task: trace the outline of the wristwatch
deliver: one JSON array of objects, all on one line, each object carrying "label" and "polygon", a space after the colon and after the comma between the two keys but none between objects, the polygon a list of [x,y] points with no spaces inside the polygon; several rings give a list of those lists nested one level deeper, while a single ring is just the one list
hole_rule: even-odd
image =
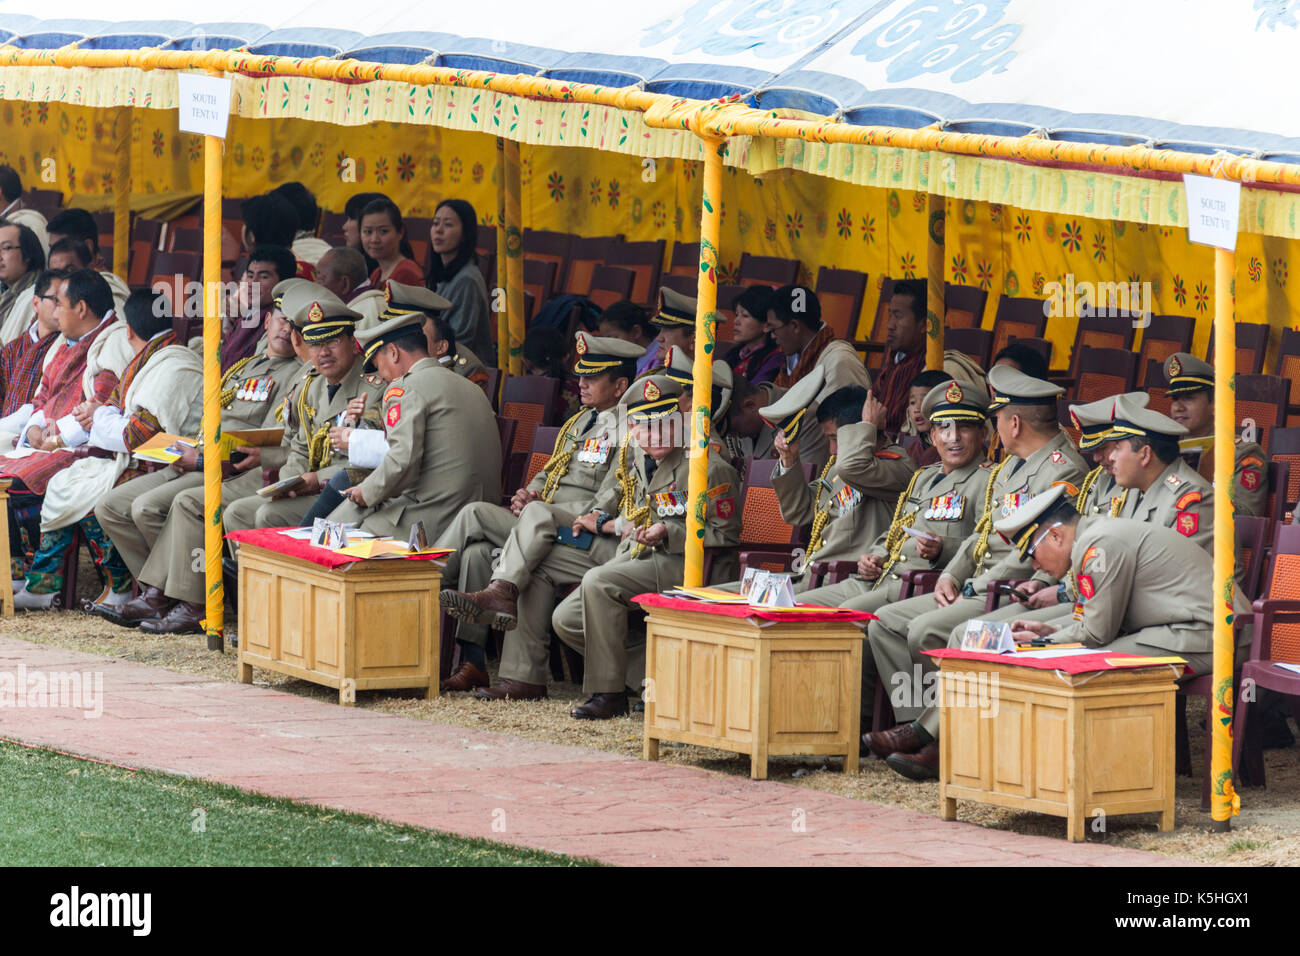
[{"label": "wristwatch", "polygon": [[597,534],[601,534],[604,525],[615,518],[617,516],[606,513],[600,513],[596,519],[595,528]]}]

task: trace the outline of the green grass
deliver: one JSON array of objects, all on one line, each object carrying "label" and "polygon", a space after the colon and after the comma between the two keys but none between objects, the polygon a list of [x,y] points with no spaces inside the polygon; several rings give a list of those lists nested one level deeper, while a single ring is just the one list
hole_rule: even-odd
[{"label": "green grass", "polygon": [[0,743],[0,866],[266,865],[273,866],[592,866],[592,862],[421,829],[388,824],[370,817],[251,794],[225,785],[143,771],[132,771],[36,749]]}]

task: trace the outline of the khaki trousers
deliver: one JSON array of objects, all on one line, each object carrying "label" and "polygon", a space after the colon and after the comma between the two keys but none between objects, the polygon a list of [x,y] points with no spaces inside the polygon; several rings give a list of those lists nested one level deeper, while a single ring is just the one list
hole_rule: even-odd
[{"label": "khaki trousers", "polygon": [[248,530],[256,528],[301,526],[303,519],[318,499],[318,494],[267,500],[257,495],[255,487],[252,492],[223,508],[223,523],[226,531]]},{"label": "khaki trousers", "polygon": [[169,466],[120,484],[107,493],[95,506],[95,516],[110,538],[133,576],[139,581],[143,566],[161,534],[174,498],[184,489],[203,486],[203,474],[198,471],[181,474]]}]

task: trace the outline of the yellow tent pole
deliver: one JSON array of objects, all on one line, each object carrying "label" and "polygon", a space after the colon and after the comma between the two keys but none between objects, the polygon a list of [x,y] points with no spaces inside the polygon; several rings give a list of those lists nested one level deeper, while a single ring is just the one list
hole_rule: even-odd
[{"label": "yellow tent pole", "polygon": [[113,256],[112,271],[125,282],[129,280],[128,271],[130,244],[130,152],[132,144],[132,108],[127,107],[117,109],[114,133],[116,149],[116,167],[114,175],[114,203]]},{"label": "yellow tent pole", "polygon": [[[519,144],[513,140],[505,140],[504,145],[504,209],[505,217],[500,228],[505,235],[505,283],[508,319],[508,367],[502,366],[503,374],[522,375],[522,347],[527,322],[524,312],[521,207],[521,178]],[[498,277],[501,273],[502,265],[498,263]]]},{"label": "yellow tent pole", "polygon": [[206,618],[203,622],[209,650],[224,650],[224,599],[222,573],[221,460],[218,450],[220,424],[221,264],[222,198],[222,161],[223,139],[213,136],[204,136],[204,217],[203,230],[204,322],[203,329],[204,397],[202,422],[204,453],[204,472]]},{"label": "yellow tent pole", "polygon": [[708,448],[710,435],[713,374],[712,369],[716,340],[717,310],[717,273],[723,158],[726,152],[726,140],[705,139],[702,197],[700,267],[697,283],[697,304],[692,393],[692,413],[688,494],[691,505],[688,513],[684,573],[684,586],[703,586],[704,527],[708,505]]},{"label": "yellow tent pole", "polygon": [[509,370],[509,313],[506,302],[502,301],[499,290],[508,286],[506,220],[507,222],[505,140],[497,136],[497,160],[498,184],[496,275],[494,286],[489,292],[491,306],[494,311],[497,325],[497,364],[504,374]]},{"label": "yellow tent pole", "polygon": [[945,285],[944,273],[945,265],[945,197],[931,193],[928,196],[927,240],[927,352],[926,367],[932,370],[942,370],[944,345]]},{"label": "yellow tent pole", "polygon": [[1232,784],[1232,732],[1234,656],[1233,619],[1235,558],[1234,553],[1235,534],[1234,509],[1229,491],[1233,486],[1236,414],[1235,405],[1235,338],[1233,280],[1235,273],[1235,255],[1233,251],[1215,248],[1215,378],[1217,383],[1214,422],[1214,485],[1217,491],[1214,503],[1214,594],[1222,600],[1214,620],[1213,699],[1210,705],[1213,716],[1211,736],[1211,812],[1214,830],[1230,830],[1230,818],[1238,811],[1239,801]]}]

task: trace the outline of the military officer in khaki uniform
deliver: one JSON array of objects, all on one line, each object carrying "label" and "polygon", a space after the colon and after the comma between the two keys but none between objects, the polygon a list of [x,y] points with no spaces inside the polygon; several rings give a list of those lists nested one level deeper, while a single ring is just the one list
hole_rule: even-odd
[{"label": "military officer in khaki uniform", "polygon": [[[1191,354],[1179,352],[1166,359],[1163,369],[1169,386],[1165,393],[1171,401],[1170,417],[1187,429],[1187,435],[1179,442],[1184,453],[1198,458],[1195,469],[1208,481],[1213,481],[1214,409],[1214,368]],[[1234,450],[1234,473],[1231,498],[1236,514],[1247,516],[1264,516],[1267,510],[1268,478],[1266,459],[1260,445],[1253,441],[1244,441],[1238,436]]]},{"label": "military officer in khaki uniform", "polygon": [[[489,626],[508,630],[516,625],[515,604],[541,560],[552,551],[559,528],[569,529],[577,516],[589,511],[600,489],[620,458],[618,402],[635,376],[636,362],[645,355],[644,347],[621,339],[598,337],[581,330],[575,334],[577,359],[574,367],[584,408],[563,424],[547,465],[514,495],[509,508],[483,501],[463,508],[438,539],[437,546],[457,549],[447,560],[443,578],[456,587],[440,591],[441,606],[460,621],[456,637],[461,646],[462,666],[443,683],[443,690],[460,691],[489,685],[483,651]],[[547,628],[551,605],[525,616],[521,626]]]},{"label": "military officer in khaki uniform", "polygon": [[[992,466],[985,458],[985,428],[988,399],[981,388],[971,383],[950,380],[934,387],[927,394],[921,409],[931,424],[931,434],[942,461],[916,471],[902,494],[898,496],[889,527],[880,534],[858,560],[859,573],[838,583],[806,591],[801,599],[806,603],[873,611],[898,599],[903,573],[913,570],[928,571],[943,567],[973,530]],[[908,534],[907,529],[929,538]],[[867,653],[864,664],[872,660]]]},{"label": "military officer in khaki uniform", "polygon": [[227,531],[261,527],[293,526],[300,523],[332,476],[345,466],[336,457],[330,431],[349,418],[349,402],[365,397],[358,428],[382,428],[379,415],[384,382],[376,375],[364,373],[354,337],[356,314],[324,288],[310,284],[289,290],[282,305],[294,327],[295,343],[304,342],[314,367],[285,410],[285,463],[280,470],[280,480],[301,476],[305,483],[285,496],[269,500],[256,493],[237,500],[225,509],[223,521]]},{"label": "military officer in khaki uniform", "polygon": [[[1165,527],[1119,518],[1082,516],[1061,486],[1024,504],[994,525],[996,531],[1012,541],[1018,553],[1051,576],[1073,579],[1083,602],[1077,605],[1069,622],[1012,621],[1013,636],[1022,641],[1045,636],[1058,643],[1081,643],[1113,652],[1152,656],[1179,656],[1189,663],[1183,679],[1213,672],[1213,572],[1211,555],[1184,536]],[[921,745],[907,744],[885,758],[892,768],[911,779],[933,779],[938,773],[939,708],[931,706],[920,716],[920,731],[912,735]]]},{"label": "military officer in khaki uniform", "polygon": [[[584,691],[590,699],[570,712],[578,719],[603,719],[627,713],[626,677],[628,672],[627,617],[634,595],[679,586],[683,578],[690,459],[677,437],[653,426],[679,413],[677,383],[652,379],[631,387],[623,399],[633,439],[619,485],[596,502],[598,511],[582,516],[574,526],[600,536],[623,536],[613,559],[586,572],[579,587],[557,607],[551,619],[557,635],[585,657]],[[738,543],[741,521],[735,497],[739,490],[739,475],[723,458],[709,451],[707,489],[709,504],[705,517],[703,545],[727,547]]]},{"label": "military officer in khaki uniform", "polygon": [[[203,470],[201,458],[196,451],[171,466],[121,484],[106,495],[96,507],[96,515],[141,587],[141,594],[117,608],[97,604],[100,614],[125,627],[148,621],[152,633],[181,633],[198,631],[203,614],[203,575],[193,571],[193,549],[204,547],[202,521],[191,525],[175,504],[184,493],[195,497],[202,506]],[[278,415],[285,393],[302,369],[293,347],[289,322],[280,310],[279,296],[275,308],[267,317],[263,351],[232,365],[221,379],[221,432],[279,427]],[[222,499],[230,502],[256,491],[262,485],[262,469],[279,467],[284,461],[282,445],[265,448],[246,448],[231,460],[232,475],[222,482]],[[174,571],[179,571],[170,591],[167,587]]]},{"label": "military officer in khaki uniform", "polygon": [[[1029,565],[991,530],[993,521],[1060,483],[1073,495],[1088,469],[1057,420],[1056,399],[1063,389],[1007,366],[994,366],[987,379],[995,395],[988,409],[995,416],[998,436],[1008,457],[992,469],[975,528],[946,566],[934,592],[880,607],[878,619],[869,623],[868,636],[878,675],[892,683],[896,672],[912,676],[914,661],[925,670],[934,670],[934,662],[920,651],[945,646],[952,628],[984,613],[987,586],[995,579],[1029,577]],[[909,718],[918,713],[921,689],[912,685],[911,703],[894,707],[900,718]],[[885,746],[896,749],[886,733],[879,729],[865,736],[874,753]],[[1039,575],[1039,580],[1050,583],[1048,575]]]},{"label": "military officer in khaki uniform", "polygon": [[[501,457],[499,441],[473,441],[471,436],[495,435],[495,416],[483,391],[464,378],[437,364],[428,354],[424,328],[426,313],[399,311],[391,306],[382,323],[358,334],[367,373],[377,372],[389,384],[381,399],[385,438],[374,442],[365,429],[347,434],[350,463],[370,470],[362,480],[343,492],[347,500],[330,514],[332,520],[359,524],[362,531],[406,539],[413,525],[422,522],[429,537],[436,537],[465,505],[497,496],[500,485]],[[359,437],[381,453],[360,459],[351,442]]]},{"label": "military officer in khaki uniform", "polygon": [[[1146,393],[1132,393],[1104,400],[1115,417],[1108,422],[1099,447],[1107,456],[1107,466],[1114,475],[1115,488],[1122,493],[1105,512],[1106,516],[1121,517],[1174,529],[1213,554],[1213,487],[1185,463],[1178,451],[1178,441],[1185,429],[1166,416],[1146,407]],[[1050,621],[1068,617],[1079,598],[1068,579],[1055,588],[1046,587],[1023,605],[1014,602],[978,616],[984,620],[1007,621],[1015,619]],[[1082,490],[1075,504],[1086,517],[1100,513],[1088,510]],[[959,642],[965,623],[956,626],[950,636]],[[1037,582],[1024,582],[1022,589],[1033,591]]]},{"label": "military officer in khaki uniform", "polygon": [[477,385],[486,392],[489,382],[489,375],[483,362],[470,349],[457,347],[454,329],[442,313],[435,312],[429,316],[425,326],[425,332],[428,342],[429,353],[442,366]]},{"label": "military officer in khaki uniform", "polygon": [[[1081,514],[1088,516],[1120,516],[1129,498],[1128,489],[1116,484],[1111,466],[1110,443],[1116,439],[1112,432],[1113,412],[1118,396],[1112,396],[1091,403],[1069,406],[1072,422],[1080,434],[1077,446],[1081,454],[1094,462],[1095,466],[1080,483],[1076,504]],[[1150,398],[1143,391],[1125,394],[1133,403],[1145,407]]]}]

